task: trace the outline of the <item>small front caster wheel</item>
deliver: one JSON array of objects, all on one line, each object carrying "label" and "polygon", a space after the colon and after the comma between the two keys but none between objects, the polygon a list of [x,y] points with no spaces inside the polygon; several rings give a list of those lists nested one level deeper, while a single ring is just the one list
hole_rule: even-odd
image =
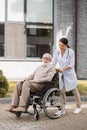
[{"label": "small front caster wheel", "polygon": [[39,114],[35,114],[34,118],[36,121],[39,120],[40,117]]},{"label": "small front caster wheel", "polygon": [[21,112],[17,112],[16,115],[17,118],[19,118],[21,114]]}]

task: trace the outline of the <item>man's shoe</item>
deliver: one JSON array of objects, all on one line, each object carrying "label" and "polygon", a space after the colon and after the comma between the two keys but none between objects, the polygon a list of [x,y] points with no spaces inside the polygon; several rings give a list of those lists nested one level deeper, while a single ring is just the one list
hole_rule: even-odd
[{"label": "man's shoe", "polygon": [[81,108],[76,108],[74,112],[75,114],[79,114],[81,112]]},{"label": "man's shoe", "polygon": [[55,115],[59,117],[62,115],[65,115],[65,110],[61,111],[62,110],[57,110],[59,111],[55,112]]},{"label": "man's shoe", "polygon": [[10,106],[5,110],[7,111],[11,111],[17,107],[15,106]]},{"label": "man's shoe", "polygon": [[24,107],[18,107],[16,108],[11,111],[19,112],[17,111],[24,112],[26,111],[26,108]]}]

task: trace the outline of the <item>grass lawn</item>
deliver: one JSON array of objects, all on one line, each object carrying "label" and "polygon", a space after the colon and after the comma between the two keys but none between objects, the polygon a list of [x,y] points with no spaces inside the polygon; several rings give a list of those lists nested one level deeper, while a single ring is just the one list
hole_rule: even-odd
[{"label": "grass lawn", "polygon": [[10,81],[12,82],[9,82],[9,89],[6,95],[6,97],[11,97],[13,93],[15,85],[16,85],[16,82],[12,81],[14,82]]},{"label": "grass lawn", "polygon": [[[78,80],[78,88],[81,96],[82,95],[86,95],[87,97],[87,80]],[[16,84],[16,82],[9,82],[9,89],[7,95],[6,93],[6,97],[11,97],[14,89],[14,87]]]},{"label": "grass lawn", "polygon": [[87,80],[78,80],[78,88],[81,95],[87,95]]}]

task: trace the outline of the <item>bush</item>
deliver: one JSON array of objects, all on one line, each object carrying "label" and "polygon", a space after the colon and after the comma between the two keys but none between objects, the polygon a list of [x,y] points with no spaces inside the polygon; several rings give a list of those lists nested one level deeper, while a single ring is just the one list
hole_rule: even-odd
[{"label": "bush", "polygon": [[6,78],[3,74],[2,70],[0,70],[0,98],[4,97],[8,90],[9,86],[8,82]]}]

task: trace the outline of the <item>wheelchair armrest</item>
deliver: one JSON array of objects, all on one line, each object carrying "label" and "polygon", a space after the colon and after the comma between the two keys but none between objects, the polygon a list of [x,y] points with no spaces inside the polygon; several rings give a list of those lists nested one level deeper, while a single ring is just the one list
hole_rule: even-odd
[{"label": "wheelchair armrest", "polygon": [[40,83],[41,84],[46,84],[44,85],[49,84],[54,84],[56,82],[54,81],[45,81]]}]

